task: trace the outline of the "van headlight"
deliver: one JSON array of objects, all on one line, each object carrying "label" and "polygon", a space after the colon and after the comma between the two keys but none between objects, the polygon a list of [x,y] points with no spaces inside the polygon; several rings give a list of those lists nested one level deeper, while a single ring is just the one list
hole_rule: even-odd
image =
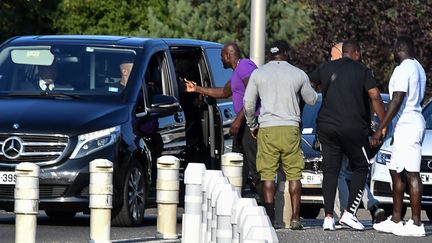
[{"label": "van headlight", "polygon": [[391,158],[391,152],[386,150],[379,150],[376,156],[376,162],[383,165],[386,165],[386,163],[389,163]]},{"label": "van headlight", "polygon": [[75,159],[81,158],[95,152],[108,146],[114,143],[120,134],[120,126],[116,126],[114,127],[97,131],[85,134],[79,135],[77,144],[70,158]]}]

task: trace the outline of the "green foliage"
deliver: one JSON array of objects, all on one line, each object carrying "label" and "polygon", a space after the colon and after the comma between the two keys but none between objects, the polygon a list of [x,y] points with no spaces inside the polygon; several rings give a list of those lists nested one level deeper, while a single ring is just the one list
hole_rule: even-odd
[{"label": "green foliage", "polygon": [[0,41],[3,41],[13,36],[19,35],[50,34],[54,34],[55,32],[52,28],[53,15],[60,0],[2,0],[0,3]]},{"label": "green foliage", "polygon": [[[359,1],[353,0],[329,0],[323,1],[309,0],[307,1],[313,8],[312,19],[314,27],[311,37],[296,49],[296,63],[309,72],[320,63],[326,60],[332,43],[354,38],[361,44],[363,61],[372,69],[376,78],[381,83],[383,88],[387,91],[388,82],[395,64],[392,57],[392,47],[398,35],[409,35],[414,39],[417,46],[418,59],[424,66],[429,80],[431,76],[431,70],[427,68],[432,64],[432,35],[430,31],[432,23],[430,16],[432,12],[430,1],[392,0]],[[432,88],[429,82],[426,96],[431,96]]]},{"label": "green foliage", "polygon": [[100,1],[96,0],[63,0],[59,7],[54,23],[54,27],[62,34],[99,34],[122,35],[133,35],[141,25],[146,23],[146,15],[145,15],[147,4],[160,1],[148,1],[144,5],[142,1],[136,0],[125,1],[111,0]]}]

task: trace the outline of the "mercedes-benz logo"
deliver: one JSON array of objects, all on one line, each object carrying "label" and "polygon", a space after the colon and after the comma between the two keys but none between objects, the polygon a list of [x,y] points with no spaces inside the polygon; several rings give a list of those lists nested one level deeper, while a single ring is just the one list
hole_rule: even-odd
[{"label": "mercedes-benz logo", "polygon": [[3,143],[2,150],[4,156],[9,159],[15,159],[19,157],[23,151],[24,150],[23,141],[21,138],[15,136],[7,138]]},{"label": "mercedes-benz logo", "polygon": [[431,169],[432,169],[432,160],[429,160],[427,163],[428,168]]},{"label": "mercedes-benz logo", "polygon": [[20,127],[18,123],[14,123],[13,126],[14,129],[19,129],[19,127]]}]

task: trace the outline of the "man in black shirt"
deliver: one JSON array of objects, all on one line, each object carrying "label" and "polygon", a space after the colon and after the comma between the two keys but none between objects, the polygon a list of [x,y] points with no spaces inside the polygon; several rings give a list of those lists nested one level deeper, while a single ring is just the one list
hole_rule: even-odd
[{"label": "man in black shirt", "polygon": [[343,58],[328,62],[321,65],[309,75],[310,80],[320,86],[323,93],[323,99],[322,106],[317,118],[317,132],[322,145],[323,165],[323,189],[325,215],[323,230],[334,230],[333,210],[338,176],[341,166],[341,162],[343,154],[348,156],[352,172],[348,208],[341,217],[340,222],[358,230],[363,230],[364,226],[358,221],[356,214],[362,195],[368,172],[368,154],[369,146],[368,135],[370,123],[370,101],[380,121],[382,121],[385,112],[378,85],[368,68],[355,60],[359,60],[360,46],[354,41],[347,41],[343,43],[342,52]]}]

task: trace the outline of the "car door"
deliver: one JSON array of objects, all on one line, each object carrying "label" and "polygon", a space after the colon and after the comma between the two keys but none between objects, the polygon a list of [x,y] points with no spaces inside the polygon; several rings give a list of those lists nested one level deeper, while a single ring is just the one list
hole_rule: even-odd
[{"label": "car door", "polygon": [[[227,69],[224,68],[221,59],[221,54],[222,46],[218,47],[205,48],[206,54],[208,62],[209,67],[211,71],[213,80],[212,87],[224,87],[226,83],[230,80],[233,71],[231,68]],[[232,138],[229,134],[229,130],[232,123],[236,119],[236,114],[233,107],[232,98],[231,97],[224,99],[217,99],[217,106],[221,115],[223,124],[224,152],[231,152],[232,148]]]}]

